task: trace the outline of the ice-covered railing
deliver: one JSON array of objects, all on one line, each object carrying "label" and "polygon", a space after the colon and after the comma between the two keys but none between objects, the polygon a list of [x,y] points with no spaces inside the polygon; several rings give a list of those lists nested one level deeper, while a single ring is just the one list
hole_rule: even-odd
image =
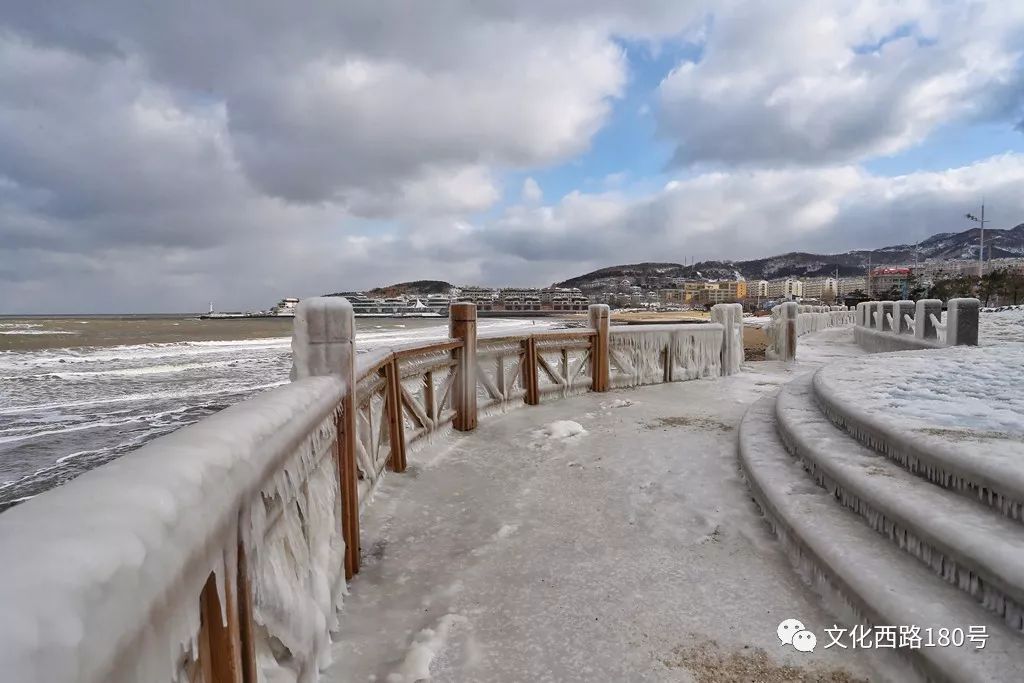
[{"label": "ice-covered railing", "polygon": [[765,356],[771,360],[794,360],[796,355],[797,337],[827,329],[854,324],[854,312],[843,306],[820,306],[800,305],[794,302],[788,302],[774,306],[771,311],[771,319],[766,331],[769,341]]},{"label": "ice-covered railing", "polygon": [[294,322],[292,383],[264,393],[160,439],[0,515],[0,671],[11,681],[249,683],[278,680],[312,683],[330,660],[330,634],[335,630],[347,580],[360,570],[360,514],[385,470],[403,472],[409,454],[440,430],[474,430],[479,416],[516,405],[531,405],[581,392],[738,372],[743,359],[741,310],[735,305],[715,306],[712,324],[610,328],[608,306],[592,306],[587,328],[477,338],[475,305],[452,305],[449,339],[357,355],[353,309],[345,299],[328,297],[302,301]]},{"label": "ice-covered railing", "polygon": [[610,340],[609,355],[611,366],[611,385],[615,387],[637,386],[664,382],[681,381],[722,374],[721,352],[724,327],[717,323],[689,325],[658,325],[646,326],[642,329],[613,329]]},{"label": "ice-covered railing", "polygon": [[946,303],[946,316],[943,322],[943,301],[934,299],[890,301],[872,301],[859,303],[856,310],[855,337],[859,345],[869,351],[888,351],[933,348],[958,345],[977,345],[980,302],[972,298],[955,298]]},{"label": "ice-covered railing", "polygon": [[329,655],[329,633],[337,624],[337,608],[344,591],[343,551],[337,464],[337,409],[346,387],[339,377],[305,378],[229,408],[0,514],[0,667],[2,680],[29,682],[254,681],[257,658],[267,675],[312,682]]}]

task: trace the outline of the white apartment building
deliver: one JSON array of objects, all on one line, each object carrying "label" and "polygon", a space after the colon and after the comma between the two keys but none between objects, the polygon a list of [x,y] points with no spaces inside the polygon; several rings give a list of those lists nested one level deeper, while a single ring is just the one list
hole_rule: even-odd
[{"label": "white apartment building", "polygon": [[818,277],[808,279],[803,282],[803,297],[823,301],[831,301],[837,298],[838,292],[838,281],[833,277]]},{"label": "white apartment building", "polygon": [[798,279],[790,278],[774,280],[768,281],[768,297],[776,299],[795,299],[804,297],[804,289],[803,282]]}]

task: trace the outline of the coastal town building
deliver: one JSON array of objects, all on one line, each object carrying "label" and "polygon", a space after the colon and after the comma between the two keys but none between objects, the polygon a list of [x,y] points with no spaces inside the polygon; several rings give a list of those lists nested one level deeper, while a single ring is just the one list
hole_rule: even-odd
[{"label": "coastal town building", "polygon": [[830,302],[835,300],[838,295],[838,280],[834,277],[817,277],[803,280],[803,298],[814,299],[824,302]]},{"label": "coastal town building", "polygon": [[681,287],[659,290],[657,299],[664,304],[696,304],[700,305],[722,303],[737,302],[747,298],[748,290],[746,281],[742,280],[735,281],[689,281],[683,282]]},{"label": "coastal town building", "polygon": [[788,278],[772,280],[768,282],[768,297],[774,299],[783,299],[792,300],[804,297],[804,291],[803,282],[796,278],[790,277]]},{"label": "coastal town building", "polygon": [[870,295],[874,297],[885,297],[893,291],[899,292],[904,299],[909,295],[909,284],[912,273],[912,269],[908,267],[887,267],[874,268],[871,272]]}]

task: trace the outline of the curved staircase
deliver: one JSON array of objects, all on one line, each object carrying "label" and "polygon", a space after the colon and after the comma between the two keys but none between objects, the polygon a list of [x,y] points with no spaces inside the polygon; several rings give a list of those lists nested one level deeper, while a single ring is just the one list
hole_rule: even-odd
[{"label": "curved staircase", "polygon": [[992,472],[949,449],[941,452],[921,447],[872,423],[829,382],[826,370],[800,377],[782,388],[777,397],[763,399],[750,408],[739,427],[739,455],[742,468],[758,505],[807,578],[823,581],[842,598],[857,620],[871,626],[917,626],[921,628],[975,629],[988,635],[982,650],[971,644],[898,649],[926,679],[937,681],[1023,681],[1024,675],[1024,531],[1013,476],[993,480]]}]

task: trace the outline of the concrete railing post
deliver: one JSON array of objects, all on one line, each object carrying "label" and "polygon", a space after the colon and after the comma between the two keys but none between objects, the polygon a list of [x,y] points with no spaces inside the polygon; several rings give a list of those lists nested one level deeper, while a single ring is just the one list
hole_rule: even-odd
[{"label": "concrete railing post", "polygon": [[455,303],[450,306],[450,337],[461,340],[463,344],[461,348],[455,351],[457,362],[456,370],[457,375],[453,390],[453,405],[455,412],[453,427],[459,431],[471,431],[477,427],[476,357],[477,339],[477,312],[476,305],[472,303]]},{"label": "concrete railing post", "polygon": [[894,332],[894,323],[890,323],[889,319],[894,313],[894,302],[890,301],[880,302],[880,319],[881,323],[880,328],[883,332]]},{"label": "concrete railing post", "polygon": [[957,298],[949,300],[947,308],[946,337],[946,345],[978,345],[978,334],[980,302],[977,298]]},{"label": "concrete railing post", "polygon": [[343,297],[317,297],[304,300],[298,305],[293,323],[293,365],[290,376],[293,381],[314,376],[337,375],[341,377],[346,387],[337,418],[337,464],[342,503],[342,533],[345,543],[345,574],[349,579],[359,571],[361,550],[359,516],[358,479],[356,460],[356,421],[355,392],[357,380],[355,369],[355,320],[351,304]]},{"label": "concrete railing post", "polygon": [[897,334],[905,334],[910,332],[910,328],[904,317],[906,315],[912,315],[914,311],[915,305],[913,301],[905,300],[895,302],[893,309],[893,331]]},{"label": "concrete railing post", "polygon": [[884,315],[883,304],[884,302],[879,301],[877,302],[873,302],[872,310],[872,320],[873,322],[872,327],[880,331],[884,330]]},{"label": "concrete railing post", "polygon": [[856,305],[855,318],[855,325],[861,327],[865,326],[867,302],[861,302]]},{"label": "concrete railing post", "polygon": [[917,302],[915,313],[915,339],[934,340],[937,338],[937,331],[931,319],[933,313],[937,320],[941,315],[942,309],[942,301],[934,299],[922,299]]},{"label": "concrete railing post", "polygon": [[786,302],[781,305],[782,339],[782,352],[779,360],[790,361],[795,361],[797,340],[797,322],[799,307],[795,302]]},{"label": "concrete railing post", "polygon": [[604,392],[608,390],[610,374],[609,355],[610,333],[610,310],[608,305],[602,304],[591,304],[589,308],[590,327],[596,330],[596,334],[591,352],[592,390],[596,392]]},{"label": "concrete railing post", "polygon": [[355,370],[355,352],[354,343],[355,321],[351,304],[342,297],[316,297],[303,300],[297,308],[293,324],[293,337],[292,341],[293,361],[290,379],[295,380],[313,376],[339,375],[351,386]]},{"label": "concrete railing post", "polygon": [[742,304],[736,303],[732,304],[715,304],[711,310],[711,321],[723,325],[723,340],[721,354],[721,374],[725,376],[734,374],[740,371],[744,358],[742,316]]}]

